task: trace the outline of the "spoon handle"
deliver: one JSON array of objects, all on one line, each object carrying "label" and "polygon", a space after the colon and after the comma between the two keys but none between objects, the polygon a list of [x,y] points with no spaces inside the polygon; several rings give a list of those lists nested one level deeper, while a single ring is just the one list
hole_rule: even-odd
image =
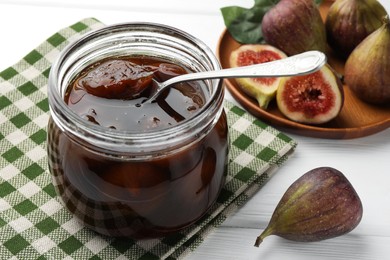
[{"label": "spoon handle", "polygon": [[308,51],[303,53],[292,56],[282,59],[264,63],[240,67],[211,71],[191,73],[178,76],[161,83],[159,88],[164,88],[167,86],[180,82],[197,80],[221,78],[234,78],[247,77],[251,78],[260,77],[273,77],[290,76],[310,74],[320,69],[325,64],[327,59],[324,53],[317,51]]}]

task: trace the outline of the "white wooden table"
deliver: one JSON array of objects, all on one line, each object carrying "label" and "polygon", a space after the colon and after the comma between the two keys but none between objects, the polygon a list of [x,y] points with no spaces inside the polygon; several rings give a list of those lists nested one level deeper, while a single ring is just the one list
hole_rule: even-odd
[{"label": "white wooden table", "polygon": [[[298,147],[293,156],[250,201],[233,216],[228,219],[188,258],[193,259],[311,259],[390,259],[390,128],[377,134],[362,138],[347,140],[332,140],[306,137],[287,133],[298,142]],[[138,1],[104,0],[0,0],[0,71],[13,64],[44,40],[60,29],[87,17],[94,17],[107,24],[131,21],[144,21],[162,23],[182,29],[199,38],[215,50],[220,35],[225,27],[220,11],[221,7],[232,5],[250,7],[254,1],[244,0],[200,0],[194,1],[172,0],[157,1],[147,0]],[[253,246],[255,238],[266,226],[277,203],[290,184],[307,171],[318,166],[330,166],[341,170],[354,186],[361,198],[364,208],[363,218],[359,226],[352,232],[344,236],[320,242],[310,243],[296,243],[273,236],[267,238],[259,249]],[[385,7],[390,13],[390,0],[379,0]],[[232,99],[228,93],[226,99]]]}]

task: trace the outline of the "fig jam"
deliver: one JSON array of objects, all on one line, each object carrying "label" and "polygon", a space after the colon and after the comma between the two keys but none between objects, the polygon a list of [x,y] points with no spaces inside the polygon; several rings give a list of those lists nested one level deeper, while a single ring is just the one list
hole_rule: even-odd
[{"label": "fig jam", "polygon": [[[206,106],[211,97],[203,82],[182,83],[169,88],[153,102],[145,102],[153,85],[152,78],[160,82],[181,74],[192,72],[189,68],[160,59],[149,57],[110,57],[94,63],[83,69],[67,86],[63,99],[67,107],[86,122],[85,128],[96,126],[101,127],[111,135],[135,134],[134,143],[141,143],[137,152],[125,150],[127,145],[133,145],[127,139],[125,144],[110,144],[106,149],[104,138],[95,143],[83,138],[84,133],[74,134],[57,125],[56,120],[50,120],[48,127],[48,144],[49,166],[57,192],[67,209],[88,227],[104,235],[117,236],[127,236],[137,238],[156,237],[177,231],[193,223],[206,213],[215,201],[224,182],[228,151],[228,133],[226,117],[222,109],[211,128],[207,125],[199,131],[190,127],[183,134],[179,129],[157,148],[156,152],[145,152],[142,144],[150,145],[153,139],[138,140],[142,134],[153,133],[157,135],[189,123],[200,113],[208,113]],[[188,135],[191,130],[198,133],[172,146],[170,140]]]},{"label": "fig jam", "polygon": [[150,95],[150,91],[154,88],[152,79],[160,82],[179,75],[189,73],[188,69],[168,62],[148,57],[118,57],[101,61],[91,65],[81,72],[79,77],[68,87],[65,96],[65,101],[71,110],[93,123],[114,129],[129,131],[147,131],[151,129],[160,130],[175,125],[196,113],[201,109],[208,98],[201,83],[179,83],[165,90],[157,100],[150,102],[145,102]]}]

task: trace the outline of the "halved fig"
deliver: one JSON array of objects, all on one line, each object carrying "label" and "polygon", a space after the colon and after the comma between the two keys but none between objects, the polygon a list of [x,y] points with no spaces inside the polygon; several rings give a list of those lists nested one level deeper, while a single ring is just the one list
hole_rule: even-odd
[{"label": "halved fig", "polygon": [[[269,45],[261,44],[249,44],[241,46],[237,49],[232,52],[230,56],[230,67],[239,67],[268,62],[281,59],[287,57],[285,53],[274,47]],[[254,98],[258,101],[260,107],[266,109],[270,101],[275,97],[277,88],[279,84],[280,78],[275,77],[271,78],[235,78],[239,86],[245,93]]]},{"label": "halved fig", "polygon": [[306,124],[320,124],[325,123],[335,118],[341,111],[344,101],[344,93],[342,83],[333,70],[328,64],[316,72],[308,75],[281,78],[276,97],[277,105],[282,114],[291,120]]}]

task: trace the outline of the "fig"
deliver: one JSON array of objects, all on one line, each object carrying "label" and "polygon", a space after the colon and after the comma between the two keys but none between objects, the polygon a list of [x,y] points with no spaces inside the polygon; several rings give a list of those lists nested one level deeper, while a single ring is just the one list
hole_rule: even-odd
[{"label": "fig", "polygon": [[387,17],[383,18],[383,25],[367,37],[355,48],[346,61],[344,80],[351,90],[358,97],[365,102],[380,105],[390,104],[390,30],[390,23],[388,15]]},{"label": "fig", "polygon": [[261,28],[264,39],[267,43],[278,48],[283,51],[289,56],[311,50],[317,50],[325,52],[327,46],[325,26],[318,9],[313,0],[280,0],[278,4],[277,4],[266,13],[263,18]]},{"label": "fig", "polygon": [[366,37],[382,25],[381,19],[386,15],[386,9],[376,0],[336,0],[330,7],[325,22],[328,43],[336,53],[345,58],[349,56],[353,49]]},{"label": "fig", "polygon": [[[263,63],[288,57],[285,53],[272,46],[264,44],[248,44],[246,45],[242,45],[231,53],[230,58],[230,67],[237,67]],[[260,107],[266,109],[269,103],[275,96],[279,84],[280,78],[276,77],[268,78],[267,76],[262,78],[236,78],[236,81],[241,89],[247,94],[257,100]]]},{"label": "fig", "polygon": [[333,69],[327,64],[316,72],[307,75],[287,77],[281,79],[279,85],[276,97],[278,108],[282,114],[291,120],[302,123],[309,124],[320,124],[325,123],[335,118],[341,111],[344,101],[344,93],[342,84],[340,80]]},{"label": "fig", "polygon": [[363,209],[361,201],[356,191],[346,177],[339,171],[331,167],[321,167],[310,170],[303,175],[290,186],[282,197],[275,210],[267,227],[256,240],[255,246],[259,246],[265,237],[272,235],[276,235],[289,240],[304,242],[310,242],[319,241],[343,235],[351,231],[360,223],[363,213]]}]

